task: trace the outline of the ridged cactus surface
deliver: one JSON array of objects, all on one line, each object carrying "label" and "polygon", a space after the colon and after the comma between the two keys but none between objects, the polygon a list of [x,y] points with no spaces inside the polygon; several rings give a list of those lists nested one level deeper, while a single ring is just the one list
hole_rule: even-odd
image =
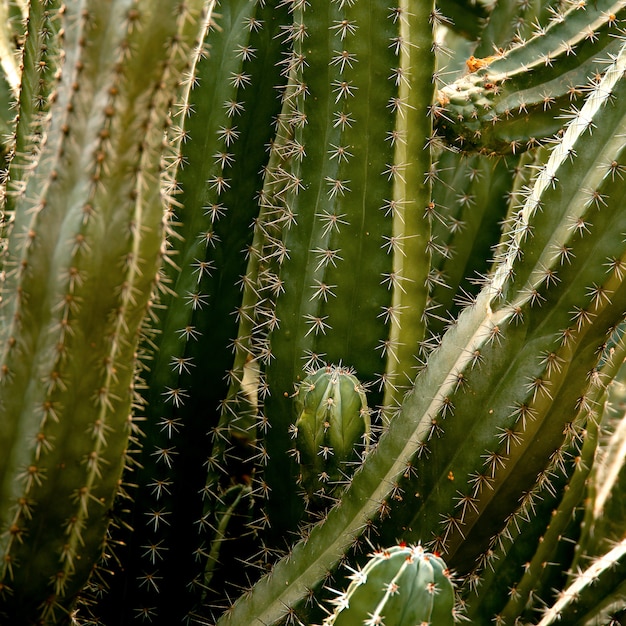
[{"label": "ridged cactus surface", "polygon": [[626,317],[626,0],[13,0],[0,1],[0,587],[0,622],[20,626],[83,626],[420,625],[620,624],[626,614],[624,582],[624,373]]},{"label": "ridged cactus surface", "polygon": [[296,419],[293,428],[296,456],[301,469],[301,482],[310,499],[322,499],[331,495],[350,472],[350,465],[358,461],[367,451],[371,434],[370,414],[364,389],[354,373],[340,366],[326,366],[307,376],[298,386],[294,403]]},{"label": "ridged cactus surface", "polygon": [[454,622],[454,590],[446,564],[439,556],[427,552],[420,546],[396,545],[373,554],[366,565],[351,575],[352,581],[344,593],[335,599],[336,609],[324,622],[324,626],[367,626],[371,624],[384,624],[388,626],[413,626],[425,624],[436,626],[451,626]]},{"label": "ridged cactus surface", "polygon": [[293,386],[310,371],[329,363],[346,363],[371,391],[371,407],[386,420],[397,410],[403,394],[415,374],[416,356],[425,333],[423,312],[427,296],[430,226],[425,208],[430,200],[430,181],[406,182],[429,170],[431,157],[424,144],[432,132],[432,119],[427,115],[435,89],[430,80],[434,66],[430,2],[419,6],[419,11],[402,3],[390,9],[385,3],[293,3],[292,46],[284,113],[290,131],[283,152],[288,158],[266,174],[274,181],[283,181],[284,188],[274,196],[275,211],[269,217],[281,223],[281,237],[273,252],[277,261],[267,278],[276,286],[273,323],[269,333],[269,359],[266,371],[269,392],[265,407],[273,422],[263,441],[269,458],[264,474],[270,490],[268,508],[271,522],[278,535],[301,517],[301,497],[295,500],[297,467],[291,467],[292,483],[286,481],[283,457],[291,445],[288,432],[292,417]]},{"label": "ridged cactus surface", "polygon": [[[69,619],[76,596],[86,582],[102,550],[112,502],[118,491],[132,429],[131,406],[135,401],[135,357],[140,329],[153,291],[164,248],[163,193],[159,184],[164,131],[173,90],[187,67],[187,52],[199,33],[192,23],[205,11],[201,3],[181,5],[177,2],[103,3],[61,6],[36,3],[24,54],[26,74],[42,46],[59,69],[49,77],[45,60],[37,89],[48,93],[49,111],[36,108],[27,122],[28,106],[21,107],[14,155],[9,172],[7,206],[11,219],[3,262],[2,303],[0,309],[1,363],[0,412],[2,458],[0,462],[2,550],[0,616],[10,624],[55,624]],[[18,143],[30,130],[31,147]]]},{"label": "ridged cactus surface", "polygon": [[[213,14],[190,81],[176,106],[169,133],[179,141],[171,163],[181,168],[176,171],[177,191],[169,206],[172,250],[159,279],[164,288],[153,311],[157,333],[146,332],[140,345],[144,366],[140,428],[144,434],[134,458],[138,466],[129,477],[128,499],[119,501],[113,540],[121,545],[115,550],[121,561],[107,564],[114,576],[105,576],[108,589],[99,592],[98,611],[112,623],[142,618],[178,622],[205,596],[212,562],[219,550],[211,552],[212,541],[221,546],[223,514],[249,487],[255,431],[241,409],[246,394],[238,391],[246,362],[243,347],[248,339],[232,340],[248,314],[241,305],[242,274],[246,273],[246,250],[253,241],[251,226],[258,208],[256,194],[262,185],[261,172],[272,130],[272,119],[281,107],[274,93],[281,80],[279,66],[283,46],[276,37],[283,10],[271,2],[264,6],[245,0],[226,4]],[[162,589],[170,589],[181,601],[173,604]],[[221,71],[232,78],[221,82]]]}]

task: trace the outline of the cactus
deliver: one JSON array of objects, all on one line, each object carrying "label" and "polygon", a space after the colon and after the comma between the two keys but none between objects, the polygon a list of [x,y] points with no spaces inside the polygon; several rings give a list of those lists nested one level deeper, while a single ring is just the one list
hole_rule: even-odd
[{"label": "cactus", "polygon": [[348,466],[359,458],[359,446],[366,454],[369,443],[370,431],[370,418],[365,392],[359,381],[350,371],[340,367],[327,366],[309,375],[299,384],[294,403],[297,418],[294,425],[295,448],[301,471],[301,481],[310,499],[318,499],[332,494],[337,483],[341,482]]},{"label": "cactus", "polygon": [[[204,594],[204,559],[210,553],[215,530],[220,527],[225,502],[232,502],[232,487],[244,487],[251,446],[240,420],[234,424],[232,400],[218,404],[227,397],[229,382],[224,373],[234,367],[230,343],[237,330],[237,318],[230,313],[238,306],[239,288],[233,288],[245,271],[246,260],[241,251],[252,242],[250,226],[257,208],[255,197],[267,141],[271,140],[271,118],[281,107],[273,95],[281,74],[275,65],[283,49],[275,39],[277,27],[270,22],[277,10],[244,0],[224,7],[212,19],[203,47],[212,53],[199,57],[192,71],[196,78],[189,83],[174,111],[171,132],[180,141],[171,163],[183,167],[176,174],[175,184],[180,187],[168,209],[171,213],[171,241],[178,242],[159,279],[164,288],[153,313],[159,333],[145,332],[141,345],[145,367],[140,426],[144,434],[140,448],[133,456],[137,465],[130,476],[127,499],[121,500],[111,543],[117,544],[116,557],[106,564],[104,580],[97,590],[98,613],[113,624],[139,615],[174,622],[184,619]],[[244,73],[260,79],[257,84],[217,81],[220,70],[231,76]],[[170,588],[182,601],[173,604],[161,589]],[[244,181],[233,191],[227,182],[229,175]],[[261,118],[266,120],[264,134],[253,132]],[[187,537],[188,545],[181,550],[180,537]],[[202,389],[202,394],[188,395],[191,389]],[[229,127],[236,128],[232,137],[226,133]],[[208,138],[195,139],[201,131]]]},{"label": "cactus", "polygon": [[398,545],[375,552],[365,566],[351,575],[352,581],[346,591],[338,596],[335,601],[337,608],[324,622],[324,626],[363,625],[382,623],[392,626],[411,626],[417,624],[432,624],[438,626],[451,626],[454,622],[454,590],[447,567],[439,556],[427,552],[420,546]]},{"label": "cactus", "polygon": [[[456,145],[478,149],[484,152],[511,152],[523,151],[553,136],[562,125],[561,113],[573,104],[579,106],[588,77],[601,74],[603,59],[619,50],[619,43],[616,39],[624,8],[621,3],[610,1],[596,3],[593,7],[574,4],[565,15],[556,14],[546,28],[542,28],[531,38],[501,54],[491,54],[482,59],[472,55],[467,61],[469,73],[453,83],[442,88],[437,96],[442,109],[439,119],[441,129]],[[590,31],[594,33],[593,37],[587,36]]]},{"label": "cactus", "polygon": [[[625,0],[519,0],[234,0],[213,6],[213,0],[7,0],[0,5],[0,146],[2,193],[0,340],[0,622],[86,626],[150,623],[233,626],[256,624],[449,623],[465,619],[477,624],[617,623],[626,611],[623,586],[612,574],[624,568],[623,413],[620,404],[626,308],[626,163]],[[335,592],[343,566],[352,574],[346,592]]]},{"label": "cactus", "polygon": [[[13,159],[8,174],[7,208],[11,220],[6,247],[0,318],[2,350],[2,461],[1,465],[2,555],[0,616],[13,624],[54,624],[66,619],[102,550],[111,504],[117,492],[131,433],[131,405],[135,400],[135,356],[140,328],[150,301],[164,247],[162,193],[158,183],[164,129],[174,87],[187,67],[187,49],[197,39],[197,28],[185,28],[187,19],[197,19],[204,6],[185,6],[177,19],[162,20],[160,12],[176,17],[177,3],[139,3],[131,10],[123,1],[110,6],[95,2],[83,7],[49,5],[40,22],[35,5],[30,24],[40,36],[48,20],[56,21],[45,50],[62,66],[54,78],[43,73],[41,90],[49,90],[50,114],[40,116],[23,90]],[[25,150],[19,139],[29,133],[19,128],[28,123],[37,143]],[[30,69],[32,47],[24,50],[25,67]],[[119,64],[125,45],[130,51],[126,64]],[[151,72],[144,69],[147,58],[151,58]],[[63,48],[63,59],[56,51],[56,43]]]}]

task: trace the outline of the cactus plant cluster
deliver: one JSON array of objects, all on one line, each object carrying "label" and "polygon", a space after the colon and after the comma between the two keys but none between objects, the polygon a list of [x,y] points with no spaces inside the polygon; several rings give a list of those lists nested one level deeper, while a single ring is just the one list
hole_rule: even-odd
[{"label": "cactus plant cluster", "polygon": [[615,625],[626,620],[624,484],[626,349],[626,0],[31,0],[0,1],[0,165],[2,172],[0,254],[0,622],[17,626],[333,624],[530,624]]}]

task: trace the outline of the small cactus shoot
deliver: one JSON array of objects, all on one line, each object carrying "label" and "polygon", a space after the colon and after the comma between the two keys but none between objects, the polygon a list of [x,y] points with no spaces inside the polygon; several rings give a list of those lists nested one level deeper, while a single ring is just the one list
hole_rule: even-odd
[{"label": "small cactus shoot", "polygon": [[370,415],[363,386],[349,369],[331,365],[319,369],[305,378],[298,386],[294,402],[297,418],[293,429],[296,440],[296,455],[299,461],[301,474],[301,483],[309,497],[314,500],[332,493],[345,476],[348,464],[357,462],[361,453],[368,448],[370,435]]}]

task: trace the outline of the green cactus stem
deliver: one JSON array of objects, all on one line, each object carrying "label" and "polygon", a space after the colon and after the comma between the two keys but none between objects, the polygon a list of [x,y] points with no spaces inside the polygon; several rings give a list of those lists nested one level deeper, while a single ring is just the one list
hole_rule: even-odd
[{"label": "green cactus stem", "polygon": [[246,505],[250,508],[251,499],[250,496],[251,489],[249,485],[237,484],[226,490],[219,500],[213,511],[214,521],[213,519],[214,535],[211,541],[211,548],[204,569],[204,578],[203,583],[205,588],[209,589],[214,575],[219,569],[219,557],[222,546],[228,539],[228,534],[229,526],[234,515],[236,515],[239,508]]},{"label": "green cactus stem", "polygon": [[497,0],[493,2],[488,2],[488,18],[478,38],[474,52],[477,58],[492,56],[495,50],[506,50],[513,46],[524,42],[543,30],[550,19],[563,10],[567,5],[567,1],[557,0],[537,0],[518,2],[501,2]]},{"label": "green cactus stem", "polygon": [[130,433],[131,405],[135,399],[135,356],[141,325],[149,305],[163,251],[163,200],[158,182],[162,168],[163,135],[173,92],[186,68],[187,52],[197,39],[196,21],[205,9],[203,2],[67,3],[62,14],[64,60],[54,87],[53,105],[38,152],[14,155],[29,172],[22,185],[10,190],[14,216],[5,257],[0,314],[1,355],[0,408],[0,493],[1,529],[0,612],[2,620],[15,625],[56,624],[69,619],[75,599],[102,551],[112,501],[118,489]]},{"label": "green cactus stem", "polygon": [[626,523],[626,517],[622,494],[626,471],[626,421],[622,415],[603,451],[603,455],[598,461],[594,477],[595,488],[590,494],[590,506],[586,521],[585,534],[581,541],[582,554],[583,558],[600,554],[616,541],[622,537]]},{"label": "green cactus stem", "polygon": [[[451,150],[436,151],[431,171],[433,178],[432,201],[428,207],[432,225],[431,246],[432,257],[429,279],[429,302],[426,310],[428,335],[438,338],[457,316],[462,307],[480,290],[480,277],[489,273],[492,248],[501,236],[501,224],[512,201],[509,193],[522,174],[529,175],[533,170],[522,166],[535,151],[496,158]],[[518,6],[508,3],[498,2],[491,8],[488,21],[478,42],[472,47],[465,40],[448,35],[438,54],[437,67],[446,67],[446,73],[458,78],[467,70],[464,61],[473,52],[478,55],[482,49],[485,55],[492,54],[494,49],[503,47],[514,35],[519,24],[512,24],[511,13],[524,13],[524,20],[533,19],[532,11],[538,4]]]},{"label": "green cactus stem", "polygon": [[501,222],[505,219],[509,205],[508,191],[511,187],[517,162],[515,157],[501,157],[496,160],[480,155],[471,155],[446,151],[440,155],[437,161],[438,175],[433,185],[432,220],[432,259],[429,280],[430,291],[427,328],[430,335],[440,336],[456,317],[466,302],[476,295],[480,289],[480,277],[486,275],[490,268],[489,260],[493,246],[498,242],[501,234]]},{"label": "green cactus stem", "polygon": [[[17,48],[23,36],[23,28],[15,29],[16,23],[21,26],[21,20],[15,19],[7,3],[3,2],[0,6],[0,49],[0,66],[2,67],[4,78],[10,90],[16,95],[19,93],[22,72],[21,72],[16,58]],[[25,17],[20,14],[21,18]]]},{"label": "green cactus stem", "polygon": [[[587,566],[589,560],[602,555],[623,538],[626,527],[626,510],[622,494],[626,473],[626,445],[625,441],[626,423],[624,408],[624,400],[626,396],[624,358],[626,354],[626,346],[621,336],[610,347],[612,358],[607,363],[619,369],[608,389],[608,400],[600,423],[602,443],[598,453],[586,494],[585,511],[581,534],[577,542],[576,553],[572,563],[572,572]],[[599,373],[604,373],[605,367]]]},{"label": "green cactus stem", "polygon": [[536,626],[548,626],[556,623],[574,626],[585,626],[593,624],[606,624],[613,623],[609,616],[615,611],[623,610],[626,591],[626,539],[622,539],[611,550],[594,560],[591,565],[576,575],[574,582],[561,592],[556,602],[544,610],[543,616]]},{"label": "green cactus stem", "polygon": [[[205,594],[221,592],[220,585],[244,575],[238,560],[250,555],[228,553],[252,542],[228,542],[221,527],[222,521],[233,517],[224,513],[224,502],[231,502],[234,491],[251,502],[249,483],[253,472],[256,412],[239,413],[238,396],[228,391],[244,378],[239,365],[246,362],[245,336],[237,336],[238,320],[247,315],[242,308],[241,288],[253,232],[250,226],[258,214],[258,194],[268,156],[266,146],[272,139],[272,120],[281,107],[274,90],[284,80],[280,75],[283,45],[276,36],[287,12],[276,4],[241,0],[221,6],[205,36],[185,92],[174,105],[174,134],[179,140],[179,151],[171,157],[177,192],[169,208],[172,224],[168,239],[168,261],[161,275],[162,290],[142,346],[146,354],[142,393],[141,451],[137,455],[138,465],[130,475],[129,501],[119,501],[120,529],[113,537],[119,544],[120,566],[112,562],[108,593],[101,594],[98,611],[114,624],[140,615],[173,623],[187,619]],[[229,574],[215,575],[218,553]],[[179,599],[173,604],[163,588]]]},{"label": "green cactus stem", "polygon": [[339,366],[327,366],[309,375],[298,385],[294,402],[295,413],[297,417],[294,427],[295,446],[301,471],[301,483],[311,500],[316,501],[332,495],[338,483],[345,482],[345,476],[350,472],[349,465],[355,463],[368,450],[370,434],[370,414],[364,389],[358,379],[349,369]]},{"label": "green cactus stem", "polygon": [[[397,112],[394,133],[397,138],[395,146],[394,163],[399,173],[393,180],[393,224],[392,241],[399,242],[393,248],[393,274],[399,282],[394,289],[389,313],[390,319],[389,337],[385,340],[389,348],[385,374],[386,385],[383,401],[383,419],[388,420],[400,406],[405,393],[415,378],[417,362],[416,348],[425,337],[425,317],[414,313],[417,306],[424,310],[428,288],[428,272],[431,261],[431,226],[432,216],[429,211],[432,199],[432,189],[435,177],[434,166],[428,144],[433,135],[432,118],[424,101],[432,96],[436,57],[433,42],[433,29],[436,19],[434,2],[423,2],[423,14],[415,12],[410,2],[401,0],[398,7],[399,41],[411,43],[401,46],[399,55],[398,99],[406,108]],[[423,184],[415,185],[416,180],[423,180]],[[424,18],[428,11],[428,22]]]},{"label": "green cactus stem", "polygon": [[[5,210],[11,216],[15,208],[13,202],[16,195],[21,193],[26,179],[32,172],[32,168],[25,166],[24,162],[32,162],[41,146],[49,119],[48,115],[51,94],[55,91],[57,79],[56,75],[60,61],[59,56],[61,41],[64,35],[60,34],[61,14],[61,2],[54,0],[47,2],[34,2],[29,5],[27,25],[24,33],[13,35],[20,37],[21,47],[21,62],[16,77],[14,72],[7,74],[13,88],[17,87],[11,83],[17,78],[19,85],[19,93],[18,97],[19,111],[14,132],[12,149],[16,156],[9,165],[7,190],[8,194]],[[6,28],[17,19],[5,21]]]},{"label": "green cactus stem", "polygon": [[475,577],[469,576],[463,595],[466,606],[465,616],[476,623],[488,623],[497,619],[503,624],[513,624],[525,611],[526,606],[531,602],[537,604],[542,592],[562,584],[568,566],[557,556],[561,545],[567,543],[567,557],[571,558],[575,542],[569,540],[567,533],[572,523],[580,522],[581,515],[576,513],[583,499],[597,448],[598,436],[598,425],[591,419],[586,430],[573,440],[571,445],[553,458],[552,480],[541,481],[536,487],[536,495],[533,514],[514,518],[492,547],[494,554],[493,563],[483,572],[477,572]]},{"label": "green cactus stem", "polygon": [[[434,88],[431,81],[434,58],[432,47],[433,2],[421,3],[418,11],[402,4],[391,9],[380,3],[313,2],[295,4],[293,30],[293,53],[290,70],[293,136],[290,162],[274,175],[288,181],[289,187],[280,199],[285,229],[281,240],[279,269],[274,274],[277,293],[273,327],[269,335],[270,355],[266,379],[270,394],[264,407],[273,420],[262,444],[269,460],[264,475],[269,491],[268,513],[273,530],[281,544],[286,530],[296,530],[302,507],[296,484],[298,467],[286,467],[285,457],[291,445],[288,429],[292,420],[294,386],[311,371],[327,363],[350,363],[370,392],[370,405],[375,412],[396,411],[400,395],[394,388],[406,387],[414,375],[418,345],[424,334],[423,308],[427,297],[429,223],[424,213],[430,198],[430,183],[408,184],[418,170],[421,178],[431,162],[426,143],[432,123],[428,116]],[[399,340],[399,329],[407,333],[407,341]],[[303,41],[295,34],[306,31]]]},{"label": "green cactus stem", "polygon": [[454,622],[454,612],[455,596],[450,574],[445,563],[439,556],[427,552],[420,546],[397,545],[390,548],[376,551],[365,566],[351,575],[352,581],[345,592],[340,594],[334,601],[336,609],[324,622],[324,626],[366,626],[383,623],[387,626],[414,626],[420,624],[431,624],[435,626],[452,626]]},{"label": "green cactus stem", "polygon": [[14,135],[15,113],[15,105],[20,93],[21,72],[18,61],[18,46],[23,36],[23,27],[19,31],[13,30],[17,20],[13,20],[7,3],[1,3],[0,8],[0,65],[2,72],[0,78],[0,166],[4,169],[6,165],[5,160],[12,147],[12,139]]},{"label": "green cactus stem", "polygon": [[[595,477],[604,468],[602,447],[598,448],[598,442],[602,437],[608,406],[607,398],[612,395],[614,383],[607,387],[608,381],[613,380],[623,361],[626,347],[620,338],[615,343],[612,338],[607,351],[608,357],[595,374],[596,383],[590,391],[588,405],[581,407],[581,411],[591,411],[586,420],[577,418],[577,423],[587,423],[569,452],[570,456],[558,460],[560,464],[569,463],[573,470],[567,488],[553,492],[562,502],[544,518],[548,523],[531,558],[520,560],[517,566],[518,579],[509,586],[515,589],[515,594],[507,594],[502,587],[500,594],[508,600],[497,616],[506,624],[513,624],[517,620],[532,616],[532,610],[552,603],[555,589],[562,589],[575,575],[571,572],[588,567],[590,559],[600,556],[620,539],[622,535],[606,533],[612,539],[601,543],[602,550],[594,550],[587,540],[588,536],[597,534],[586,514],[593,508],[593,498],[589,498],[591,485],[603,485]],[[542,516],[529,517],[527,525],[536,527]],[[537,504],[541,507],[554,496],[547,492]],[[508,560],[505,546],[498,550],[498,556]],[[520,538],[514,541],[515,546],[523,547],[528,542]],[[617,515],[611,518],[619,528],[620,519]],[[496,571],[500,568],[496,560],[495,566]],[[549,491],[552,485],[546,484]]]}]

